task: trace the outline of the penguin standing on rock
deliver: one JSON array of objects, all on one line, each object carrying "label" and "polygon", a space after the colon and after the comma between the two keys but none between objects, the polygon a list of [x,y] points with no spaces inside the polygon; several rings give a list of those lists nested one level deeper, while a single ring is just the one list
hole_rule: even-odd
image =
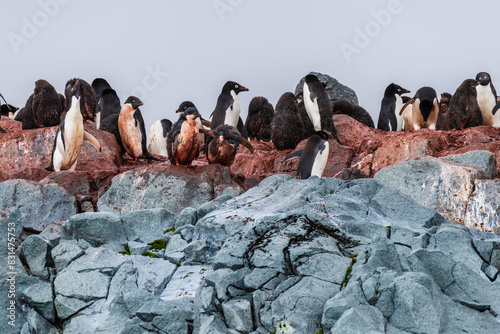
[{"label": "penguin standing on rock", "polygon": [[403,106],[403,103],[401,95],[405,93],[409,93],[410,91],[396,84],[392,83],[385,90],[381,105],[381,109],[379,115],[378,124],[377,128],[382,130],[389,131],[402,131],[403,127],[403,117],[400,111]]},{"label": "penguin standing on rock", "polygon": [[22,130],[55,126],[60,124],[62,112],[65,106],[61,104],[61,100],[60,96],[52,85],[45,80],[41,79],[37,81],[36,80],[34,92],[28,99],[24,108],[16,115],[15,120],[22,122]]},{"label": "penguin standing on rock", "polygon": [[119,114],[121,110],[121,105],[120,100],[115,90],[109,88],[102,91],[101,96],[97,103],[95,116],[96,128],[100,130],[102,121],[111,115],[115,114]]},{"label": "penguin standing on rock", "polygon": [[334,102],[332,109],[332,114],[335,115],[339,114],[343,114],[347,115],[364,124],[369,127],[374,128],[374,123],[372,118],[370,115],[363,107],[355,105],[349,101],[343,100],[338,100]]},{"label": "penguin standing on rock", "polygon": [[147,149],[147,140],[144,121],[139,106],[143,105],[142,101],[138,98],[134,96],[130,96],[125,102],[120,112],[118,119],[118,127],[122,143],[125,150],[133,159],[133,162],[137,162],[140,157],[144,157],[149,160],[158,160],[149,153]]},{"label": "penguin standing on rock", "polygon": [[450,100],[448,114],[449,130],[455,129],[459,130],[471,127],[483,125],[482,114],[477,99],[477,92],[476,87],[478,86],[479,82],[473,79],[466,79],[457,89]]},{"label": "penguin standing on rock", "polygon": [[231,166],[234,161],[236,154],[240,144],[244,145],[246,147],[253,153],[255,148],[245,139],[241,135],[238,130],[231,126],[226,124],[222,124],[208,134],[211,138],[205,148],[207,158],[210,163],[218,163],[224,166]]},{"label": "penguin standing on rock", "polygon": [[0,94],[1,100],[2,98],[5,103],[0,106],[0,115],[3,116],[10,117],[8,118],[14,119],[14,115],[17,110],[19,110],[19,108],[13,106],[7,103],[7,102],[3,96],[4,95]]},{"label": "penguin standing on rock", "polygon": [[[205,136],[203,132],[201,130],[205,129],[204,128],[203,126],[211,127],[211,122],[204,119],[200,113],[200,117],[199,117],[195,119],[197,123],[200,130],[200,131],[199,135],[200,145],[203,146],[205,142]],[[193,102],[189,101],[185,101],[181,103],[176,111],[176,113],[181,113],[185,112],[188,108],[192,107],[196,109],[196,107]]]},{"label": "penguin standing on rock", "polygon": [[172,122],[167,119],[157,120],[151,127],[150,132],[150,143],[148,149],[150,153],[167,157],[168,156],[167,147],[167,138],[168,134],[171,130],[172,126]]},{"label": "penguin standing on rock", "polygon": [[430,87],[421,87],[416,93],[415,97],[406,102],[399,112],[400,117],[403,113],[408,105],[412,104],[412,115],[413,129],[416,131],[426,128],[432,130],[436,130],[436,126],[439,110],[439,106],[436,91]]},{"label": "penguin standing on rock", "polygon": [[80,104],[82,93],[82,89],[77,79],[67,96],[71,97],[70,107],[68,111],[63,114],[61,122],[56,134],[51,159],[51,163],[47,170],[53,170],[57,172],[63,170],[67,170],[74,171],[76,167],[78,158],[81,151],[83,140],[88,140],[98,151],[102,151],[100,145],[96,138],[84,130],[83,123],[83,117],[80,110]]},{"label": "penguin standing on rock", "polygon": [[112,88],[106,80],[102,78],[98,78],[94,79],[91,85],[92,88],[96,96],[96,100],[99,101],[105,89],[110,89]]},{"label": "penguin standing on rock", "polygon": [[181,115],[178,120],[173,126],[167,137],[167,145],[168,157],[172,165],[186,165],[189,167],[194,159],[198,156],[201,146],[198,135],[199,135],[200,131],[196,118],[201,116],[195,107],[188,107]]},{"label": "penguin standing on rock", "polygon": [[293,93],[287,92],[282,95],[276,105],[274,116],[271,125],[272,130],[271,137],[273,143],[277,150],[283,150],[294,149],[304,137],[304,128],[298,109],[296,99]]},{"label": "penguin standing on rock", "polygon": [[332,111],[324,83],[320,82],[318,78],[314,74],[310,74],[305,77],[303,89],[303,99],[305,108],[316,132],[322,130],[330,132],[335,139],[340,143],[335,128],[332,117]]},{"label": "penguin standing on rock", "polygon": [[441,93],[441,97],[439,103],[439,111],[437,123],[436,128],[438,130],[449,130],[450,126],[449,125],[449,104],[451,100],[452,96],[450,93],[444,92],[445,93]]},{"label": "penguin standing on rock", "polygon": [[492,111],[497,103],[497,95],[489,74],[485,72],[481,72],[477,74],[476,79],[479,83],[476,87],[477,97],[477,101],[482,114],[483,125],[493,125],[493,116]]},{"label": "penguin standing on rock", "polygon": [[215,109],[210,116],[211,118],[211,129],[213,130],[222,124],[228,124],[238,129],[244,138],[248,138],[243,122],[240,116],[241,109],[238,97],[238,93],[249,90],[249,89],[233,81],[228,81],[223,87],[221,94],[219,95]]},{"label": "penguin standing on rock", "polygon": [[269,142],[271,139],[271,124],[274,114],[274,108],[268,101],[265,97],[254,97],[249,104],[248,115],[245,123],[245,127],[247,131],[249,139],[256,139],[261,141],[265,141]]},{"label": "penguin standing on rock", "polygon": [[[408,104],[404,110],[403,112],[404,126],[404,131],[413,131],[415,130],[413,124],[412,104]],[[405,104],[411,100],[411,98],[407,96],[402,96],[402,100],[404,104]]]},{"label": "penguin standing on rock", "polygon": [[329,153],[329,145],[328,141],[329,137],[329,133],[324,131],[318,131],[308,139],[304,148],[301,153],[297,169],[297,177],[300,179],[306,179],[312,176],[316,176],[321,177],[327,164]]}]

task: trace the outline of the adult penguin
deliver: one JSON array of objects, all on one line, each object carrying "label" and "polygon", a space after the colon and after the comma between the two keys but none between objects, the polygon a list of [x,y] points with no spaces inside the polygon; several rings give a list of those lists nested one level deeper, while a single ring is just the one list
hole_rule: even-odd
[{"label": "adult penguin", "polygon": [[405,93],[409,93],[410,91],[392,82],[386,89],[382,100],[381,107],[379,115],[378,124],[377,128],[386,131],[401,131],[403,128],[403,117],[400,111],[403,107],[403,103],[401,95]]},{"label": "adult penguin", "polygon": [[196,118],[201,116],[195,107],[188,107],[180,116],[177,122],[173,126],[167,137],[167,147],[168,157],[172,165],[184,165],[191,166],[192,161],[198,156],[201,146],[198,136],[200,131]]},{"label": "adult penguin", "polygon": [[69,109],[71,103],[70,99],[71,99],[70,93],[72,88],[78,80],[80,84],[82,93],[80,103],[80,109],[84,120],[95,120],[95,116],[97,101],[94,91],[90,85],[85,80],[73,78],[69,80],[66,84],[65,91],[66,102],[65,103],[65,110]]},{"label": "adult penguin", "polygon": [[297,177],[300,179],[306,179],[312,176],[316,176],[321,177],[327,164],[329,153],[329,145],[328,141],[329,137],[329,133],[324,131],[319,131],[309,137],[304,148],[301,153],[297,169]]},{"label": "adult penguin", "polygon": [[294,149],[304,137],[304,127],[298,111],[297,101],[293,93],[289,92],[285,92],[280,98],[276,106],[274,116],[271,125],[271,138],[273,143],[277,150],[285,150]]},{"label": "adult penguin", "polygon": [[252,154],[255,148],[245,139],[241,135],[237,129],[232,126],[225,124],[221,124],[214,130],[210,131],[209,135],[211,138],[205,147],[205,151],[208,161],[213,164],[218,163],[224,166],[231,166],[234,161],[236,154],[240,144],[246,146]]},{"label": "adult penguin", "polygon": [[82,89],[78,80],[72,86],[68,94],[71,100],[69,110],[62,115],[62,119],[59,127],[56,133],[51,159],[51,165],[46,169],[56,171],[67,170],[74,171],[76,167],[78,159],[84,139],[88,141],[99,151],[101,150],[100,144],[95,137],[85,131],[83,125],[83,118],[80,109],[80,104],[82,93]]},{"label": "adult penguin", "polygon": [[108,82],[105,79],[101,78],[95,78],[91,84],[92,89],[93,89],[96,96],[96,99],[98,102],[101,97],[104,90],[112,88]]},{"label": "adult penguin", "polygon": [[450,100],[448,113],[449,129],[455,129],[459,130],[471,127],[483,125],[482,114],[477,99],[477,92],[476,88],[479,83],[477,80],[471,79],[466,79],[457,89]]},{"label": "adult penguin", "polygon": [[329,100],[327,92],[326,92],[324,83],[320,82],[318,78],[312,74],[310,74],[305,77],[303,89],[303,99],[305,108],[316,132],[322,130],[330,132],[333,137],[340,143],[340,141],[337,136],[336,130],[333,122],[331,106]]},{"label": "adult penguin", "polygon": [[167,146],[167,138],[168,134],[171,130],[172,126],[172,122],[167,119],[161,119],[163,120],[158,120],[154,122],[150,129],[150,133],[149,137],[150,139],[150,143],[148,147],[148,151],[153,154],[168,157]]},{"label": "adult penguin", "polygon": [[8,118],[14,119],[14,115],[17,110],[19,110],[19,108],[13,106],[7,103],[7,102],[3,96],[4,95],[0,94],[1,100],[2,98],[5,103],[0,106],[0,115],[3,116],[10,117]]},{"label": "adult penguin", "polygon": [[[203,146],[205,142],[205,136],[203,132],[204,127],[202,126],[207,126],[209,129],[211,126],[211,122],[206,120],[202,117],[200,112],[200,116],[195,119],[197,123],[200,130],[200,132],[198,136],[200,141],[200,145]],[[181,103],[176,111],[176,113],[182,113],[186,111],[187,109],[192,107],[196,109],[197,109],[193,102],[189,101],[185,101]]]},{"label": "adult penguin", "polygon": [[413,128],[417,131],[421,129],[425,129],[436,130],[436,125],[438,117],[439,108],[436,91],[430,87],[423,87],[416,91],[415,97],[409,100],[400,110],[399,115],[401,116],[409,104],[412,104],[412,114]]},{"label": "adult penguin", "polygon": [[338,100],[334,102],[332,109],[332,114],[334,115],[343,114],[347,115],[361,123],[369,127],[374,128],[374,123],[372,118],[370,115],[363,107],[355,105],[346,100]]},{"label": "adult penguin", "polygon": [[143,105],[143,103],[140,99],[134,96],[130,96],[125,102],[120,112],[118,119],[118,127],[122,143],[125,150],[133,159],[133,162],[137,162],[139,158],[143,157],[149,160],[158,160],[149,153],[147,149],[147,140],[144,121],[139,106]]},{"label": "adult penguin", "polygon": [[492,111],[497,103],[497,96],[496,91],[491,80],[491,76],[486,72],[481,72],[476,75],[476,79],[479,83],[476,87],[477,97],[477,101],[482,114],[483,125],[493,125],[493,116]]},{"label": "adult penguin", "polygon": [[45,80],[41,79],[35,82],[35,86],[34,93],[29,97],[23,110],[16,115],[15,120],[22,122],[22,129],[32,129],[59,125],[61,120],[61,115],[63,111],[63,106],[59,95],[53,86]]},{"label": "adult penguin", "polygon": [[115,90],[110,88],[103,91],[96,107],[95,122],[96,120],[96,128],[99,129],[101,128],[101,122],[108,117],[114,114],[119,114],[121,110],[121,105],[120,100]]},{"label": "adult penguin", "polygon": [[247,131],[249,139],[253,139],[270,142],[271,138],[271,124],[274,114],[274,108],[265,97],[260,96],[258,97],[254,97],[249,104],[248,113],[245,123],[245,127]]},{"label": "adult penguin", "polygon": [[214,130],[221,124],[227,124],[237,128],[244,138],[248,138],[243,122],[240,116],[241,110],[238,94],[249,89],[233,81],[227,81],[223,87],[217,101],[216,107],[210,116],[211,118],[211,129]]}]

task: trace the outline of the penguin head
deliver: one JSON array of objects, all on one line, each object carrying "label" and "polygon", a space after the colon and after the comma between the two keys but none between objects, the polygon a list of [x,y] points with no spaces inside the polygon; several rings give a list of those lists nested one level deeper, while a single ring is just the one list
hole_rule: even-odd
[{"label": "penguin head", "polygon": [[410,91],[394,83],[391,83],[386,89],[384,95],[386,97],[390,97],[394,95],[401,95],[405,93],[410,93]]},{"label": "penguin head", "polygon": [[419,101],[419,108],[424,121],[426,122],[432,111],[434,107],[434,102],[437,101],[437,93],[433,88],[429,87],[422,87],[416,92],[415,99]]},{"label": "penguin head", "polygon": [[321,139],[325,140],[334,139],[333,135],[329,132],[325,130],[319,130],[321,131],[316,131],[315,134],[319,136]]},{"label": "penguin head", "polygon": [[129,104],[131,105],[133,109],[137,109],[138,107],[143,105],[143,102],[137,97],[133,96],[129,96],[125,102],[125,104]]},{"label": "penguin head", "polygon": [[224,86],[222,92],[227,92],[234,91],[236,95],[237,94],[240,92],[245,91],[249,91],[249,89],[233,81],[228,81]]},{"label": "penguin head", "polygon": [[476,79],[482,86],[486,86],[491,82],[491,78],[489,74],[486,72],[481,72],[476,75]]},{"label": "penguin head", "polygon": [[196,107],[188,107],[181,115],[187,119],[193,119],[193,120],[201,116]]},{"label": "penguin head", "polygon": [[306,75],[305,79],[304,79],[307,84],[310,85],[312,83],[319,82],[319,80],[316,76],[312,74],[307,74],[309,75]]},{"label": "penguin head", "polygon": [[176,111],[176,113],[180,113],[184,112],[189,108],[191,107],[196,108],[194,104],[190,101],[185,101],[181,103]]},{"label": "penguin head", "polygon": [[440,103],[450,104],[449,103],[450,101],[452,97],[453,96],[449,93],[445,92],[441,94]]},{"label": "penguin head", "polygon": [[76,80],[73,86],[71,87],[69,95],[72,100],[73,96],[75,98],[78,100],[79,100],[82,94],[81,84],[80,83],[79,79],[76,79]]}]

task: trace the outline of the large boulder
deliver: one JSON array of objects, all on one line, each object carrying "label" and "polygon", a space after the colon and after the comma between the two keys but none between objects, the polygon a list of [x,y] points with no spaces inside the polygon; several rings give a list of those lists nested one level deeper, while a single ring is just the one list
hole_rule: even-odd
[{"label": "large boulder", "polygon": [[[326,74],[315,72],[311,72],[308,74],[313,74],[322,82],[328,82],[325,88],[329,98],[331,106],[335,100],[346,100],[358,106],[358,99],[355,92],[350,88],[345,85],[341,84],[338,80]],[[305,76],[299,82],[296,87],[295,91],[295,95],[298,97],[302,96],[303,92],[303,87]]]}]

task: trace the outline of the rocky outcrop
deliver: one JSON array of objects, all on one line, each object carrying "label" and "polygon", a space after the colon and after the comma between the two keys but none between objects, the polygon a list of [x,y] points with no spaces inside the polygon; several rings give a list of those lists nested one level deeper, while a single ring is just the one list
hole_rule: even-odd
[{"label": "rocky outcrop", "polygon": [[[350,88],[342,84],[336,79],[326,74],[315,72],[309,72],[318,78],[320,82],[327,82],[325,89],[328,95],[331,104],[332,106],[335,100],[345,100],[358,106],[358,99],[356,93]],[[303,77],[296,86],[295,93],[296,97],[301,97],[303,93],[303,86],[305,77]]]}]

